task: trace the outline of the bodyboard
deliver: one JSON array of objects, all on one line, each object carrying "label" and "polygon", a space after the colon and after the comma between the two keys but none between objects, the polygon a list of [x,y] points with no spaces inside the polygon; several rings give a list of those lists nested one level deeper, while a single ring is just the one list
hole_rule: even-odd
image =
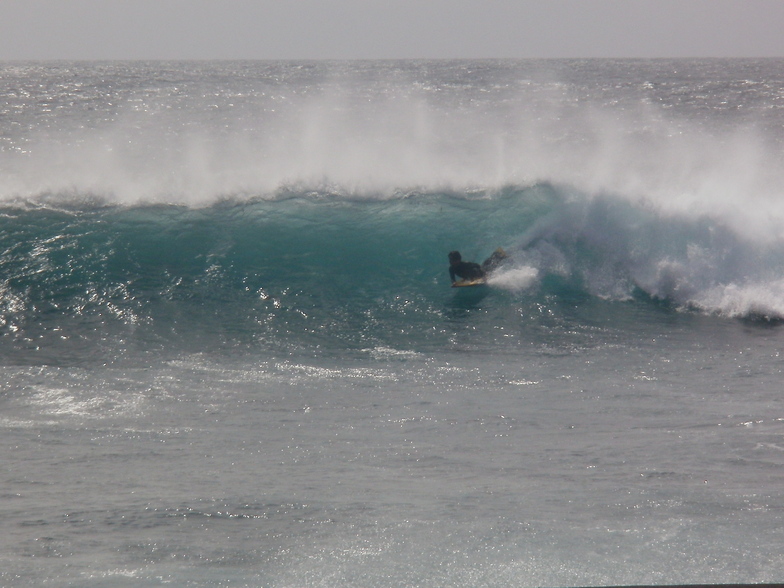
[{"label": "bodyboard", "polygon": [[465,279],[457,281],[452,284],[452,287],[472,287],[484,285],[486,284],[486,278],[482,277],[483,278],[479,278],[472,280],[467,280]]}]

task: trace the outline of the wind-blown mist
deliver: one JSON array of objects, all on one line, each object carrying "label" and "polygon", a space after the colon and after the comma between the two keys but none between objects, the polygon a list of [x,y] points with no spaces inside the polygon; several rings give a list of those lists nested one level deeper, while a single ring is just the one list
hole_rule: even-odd
[{"label": "wind-blown mist", "polygon": [[[593,62],[392,62],[377,69],[361,63],[249,63],[219,70],[205,63],[163,68],[164,78],[151,84],[140,64],[93,67],[70,63],[53,69],[27,65],[6,73],[7,114],[22,118],[6,124],[2,168],[8,179],[1,186],[3,198],[88,192],[115,202],[179,202],[203,205],[225,197],[266,197],[288,189],[384,196],[414,190],[489,188],[545,181],[568,184],[587,193],[610,192],[680,212],[719,214],[736,223],[738,213],[759,223],[779,213],[778,187],[783,184],[780,140],[770,133],[780,127],[779,113],[763,100],[766,92],[752,93],[716,63],[706,62],[699,73],[705,80],[672,78],[680,62],[619,62],[612,76],[590,77]],[[120,75],[120,83],[102,85],[107,70]],[[778,81],[768,81],[770,94],[779,90]],[[634,68],[640,71],[632,79],[621,75]],[[723,88],[717,74],[732,81]]]}]

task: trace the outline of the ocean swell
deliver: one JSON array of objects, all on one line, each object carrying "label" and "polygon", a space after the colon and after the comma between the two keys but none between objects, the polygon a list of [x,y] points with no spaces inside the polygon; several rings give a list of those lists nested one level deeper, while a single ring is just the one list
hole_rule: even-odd
[{"label": "ocean swell", "polygon": [[64,347],[77,349],[186,347],[193,350],[240,345],[277,350],[338,350],[385,347],[415,350],[446,344],[450,333],[444,322],[453,316],[455,294],[449,287],[446,252],[458,248],[467,259],[481,260],[500,245],[510,257],[489,280],[491,297],[484,302],[497,310],[488,322],[519,321],[513,310],[576,293],[613,302],[659,300],[680,309],[737,317],[784,318],[781,277],[784,270],[784,244],[751,241],[711,218],[678,216],[615,197],[595,197],[549,183],[492,192],[410,194],[393,199],[344,197],[309,192],[275,200],[226,201],[204,208],[159,205],[129,206],[90,204],[6,206],[0,219],[0,294],[0,322],[3,344],[11,355]]}]

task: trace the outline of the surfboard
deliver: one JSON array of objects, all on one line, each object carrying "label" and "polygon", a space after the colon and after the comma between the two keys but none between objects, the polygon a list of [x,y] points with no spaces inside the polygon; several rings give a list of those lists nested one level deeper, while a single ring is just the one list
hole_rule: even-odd
[{"label": "surfboard", "polygon": [[473,287],[487,284],[486,283],[486,279],[484,278],[479,278],[472,280],[467,280],[465,279],[457,281],[452,284],[452,287]]}]

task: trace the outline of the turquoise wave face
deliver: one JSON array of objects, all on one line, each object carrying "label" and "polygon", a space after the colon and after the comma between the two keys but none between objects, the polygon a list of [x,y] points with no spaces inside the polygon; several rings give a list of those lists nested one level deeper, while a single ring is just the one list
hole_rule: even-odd
[{"label": "turquoise wave face", "polygon": [[417,194],[390,200],[350,199],[322,194],[297,194],[271,201],[225,202],[201,209],[167,206],[112,207],[89,205],[6,208],[0,222],[3,301],[0,312],[5,352],[27,358],[32,348],[44,361],[70,354],[117,353],[117,349],[169,347],[198,349],[247,344],[282,351],[291,349],[342,350],[404,339],[410,344],[441,344],[444,336],[437,327],[450,297],[446,252],[460,247],[468,257],[485,255],[535,220],[558,197],[551,188],[513,189],[494,197],[462,194]]},{"label": "turquoise wave face", "polygon": [[[326,194],[296,194],[274,200],[224,202],[202,209],[168,206],[115,207],[96,205],[6,207],[0,220],[3,353],[20,361],[51,362],[157,354],[164,350],[260,349],[276,353],[337,353],[379,347],[419,350],[453,345],[455,328],[480,328],[471,345],[518,345],[524,336],[507,332],[568,308],[606,301],[663,301],[669,306],[737,316],[782,317],[784,306],[775,299],[784,257],[780,248],[750,244],[707,218],[676,218],[617,199],[590,197],[547,184],[510,188],[495,193],[413,194],[385,200],[340,197]],[[506,248],[510,260],[491,277],[489,288],[467,292],[450,289],[446,252],[458,248],[466,259],[481,260],[499,246]]]}]

